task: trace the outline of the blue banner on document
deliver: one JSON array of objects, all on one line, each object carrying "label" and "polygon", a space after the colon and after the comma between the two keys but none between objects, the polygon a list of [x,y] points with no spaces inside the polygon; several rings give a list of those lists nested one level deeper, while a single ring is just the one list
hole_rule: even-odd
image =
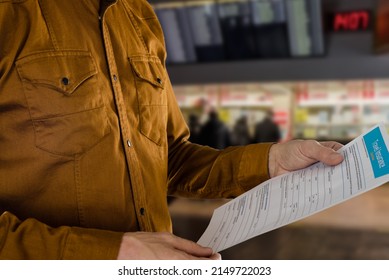
[{"label": "blue banner on document", "polygon": [[377,178],[389,174],[389,154],[388,149],[382,136],[380,128],[376,127],[370,132],[363,136],[373,170],[375,178]]}]

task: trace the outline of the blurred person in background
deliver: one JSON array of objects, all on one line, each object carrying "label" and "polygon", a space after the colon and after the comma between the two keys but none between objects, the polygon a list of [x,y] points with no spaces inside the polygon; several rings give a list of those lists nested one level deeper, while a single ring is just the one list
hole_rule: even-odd
[{"label": "blurred person in background", "polygon": [[[0,1],[0,259],[219,259],[220,255],[191,241],[174,236],[166,195],[196,198],[233,198],[274,176],[308,166],[319,160],[330,165],[338,164],[344,159],[336,150],[342,146],[338,143],[295,140],[280,144],[256,144],[219,150],[191,143],[188,128],[178,106],[165,66],[166,54],[162,29],[150,4],[143,0],[86,1],[72,0],[27,0],[23,1]],[[224,148],[229,144],[224,140],[215,147]],[[216,124],[217,115],[210,114]]]},{"label": "blurred person in background", "polygon": [[248,116],[244,115],[237,119],[232,131],[232,141],[233,145],[239,145],[237,146],[247,145],[251,143],[252,143],[252,139],[250,135],[247,117]]},{"label": "blurred person in background", "polygon": [[230,133],[228,128],[219,118],[217,111],[211,110],[208,115],[208,119],[202,126],[200,130],[199,136],[200,144],[208,146],[213,148],[222,150],[231,145]]},{"label": "blurred person in background", "polygon": [[267,110],[264,119],[255,125],[254,135],[253,139],[254,143],[275,142],[279,142],[281,139],[281,134],[280,129],[278,125],[274,120],[274,114],[272,110]]}]

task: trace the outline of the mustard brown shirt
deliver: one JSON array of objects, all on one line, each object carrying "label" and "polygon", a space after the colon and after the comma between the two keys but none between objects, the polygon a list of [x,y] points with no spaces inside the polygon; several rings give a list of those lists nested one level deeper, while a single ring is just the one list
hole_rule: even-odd
[{"label": "mustard brown shirt", "polygon": [[187,142],[189,132],[177,105],[165,66],[166,55],[161,27],[150,5],[144,0],[16,0],[0,0],[0,259],[116,259],[123,231],[172,231],[166,198],[167,194],[198,198],[234,197],[268,178],[267,159],[270,144],[261,144],[242,147],[232,147],[220,151]]}]

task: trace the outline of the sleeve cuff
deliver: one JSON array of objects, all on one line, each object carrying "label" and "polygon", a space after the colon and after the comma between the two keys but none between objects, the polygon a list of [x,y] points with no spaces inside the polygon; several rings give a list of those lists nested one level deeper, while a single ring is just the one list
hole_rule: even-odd
[{"label": "sleeve cuff", "polygon": [[123,234],[124,233],[108,231],[105,230],[89,229],[73,227],[69,233],[63,253],[62,259],[71,260],[111,260],[117,258]]},{"label": "sleeve cuff", "polygon": [[246,146],[241,159],[239,169],[239,182],[244,191],[247,191],[270,178],[269,174],[268,167],[269,152],[270,148],[274,143],[263,143],[259,144],[254,144]]}]

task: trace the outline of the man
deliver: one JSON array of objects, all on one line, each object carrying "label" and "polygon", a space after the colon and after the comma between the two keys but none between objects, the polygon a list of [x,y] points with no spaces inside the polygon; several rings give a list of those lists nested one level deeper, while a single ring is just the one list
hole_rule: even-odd
[{"label": "man", "polygon": [[227,127],[219,118],[218,114],[214,109],[208,113],[208,119],[202,126],[199,133],[199,144],[205,145],[217,149],[223,149],[227,147],[227,146],[231,146],[230,136],[230,132]]},{"label": "man", "polygon": [[280,129],[277,123],[274,122],[274,116],[273,111],[269,110],[268,110],[263,120],[256,124],[255,128],[254,137],[254,142],[258,143],[267,142],[278,142],[281,138],[281,134]]},{"label": "man", "polygon": [[8,0],[0,2],[0,214],[0,259],[218,259],[219,255],[190,241],[181,239],[171,234],[171,225],[166,198],[167,194],[191,197],[234,197],[267,179],[287,171],[304,167],[318,160],[331,164],[338,164],[343,159],[335,150],[341,146],[332,142],[321,145],[313,141],[295,141],[284,144],[260,144],[220,151],[187,142],[189,133],[178,107],[164,65],[166,55],[161,28],[150,6],[143,0],[85,0]]},{"label": "man", "polygon": [[248,122],[248,118],[245,114],[236,120],[232,132],[232,136],[233,142],[232,140],[233,145],[247,145],[251,143],[252,143],[252,137],[250,136],[250,132]]}]

